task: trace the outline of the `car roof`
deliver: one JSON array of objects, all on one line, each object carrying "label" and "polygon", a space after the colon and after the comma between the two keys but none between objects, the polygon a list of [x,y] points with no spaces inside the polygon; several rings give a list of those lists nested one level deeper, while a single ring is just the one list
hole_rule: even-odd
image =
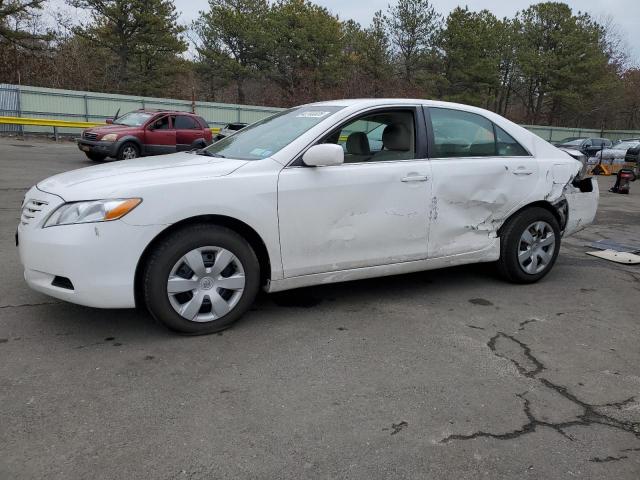
[{"label": "car roof", "polygon": [[154,114],[161,113],[180,114],[194,116],[199,116],[196,114],[194,114],[190,112],[174,110],[162,109],[148,109],[144,108],[146,109],[141,109],[135,110],[135,112],[144,113]]},{"label": "car roof", "polygon": [[414,105],[419,104],[427,106],[457,107],[470,108],[476,108],[468,105],[456,103],[424,99],[398,98],[360,98],[358,99],[346,99],[317,102],[306,105],[309,106],[328,106],[351,107],[360,106],[365,108],[370,106],[399,105],[407,104],[408,105]]}]

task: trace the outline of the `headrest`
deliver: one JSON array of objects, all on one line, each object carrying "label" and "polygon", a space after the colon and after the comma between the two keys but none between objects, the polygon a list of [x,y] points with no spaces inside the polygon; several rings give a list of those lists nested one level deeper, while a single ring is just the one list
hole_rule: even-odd
[{"label": "headrest", "polygon": [[347,139],[346,145],[346,149],[347,153],[355,155],[370,155],[371,153],[368,138],[364,132],[354,132],[349,135]]},{"label": "headrest", "polygon": [[411,150],[411,135],[406,125],[397,123],[386,126],[382,137],[383,145],[387,150],[402,151],[407,151]]}]

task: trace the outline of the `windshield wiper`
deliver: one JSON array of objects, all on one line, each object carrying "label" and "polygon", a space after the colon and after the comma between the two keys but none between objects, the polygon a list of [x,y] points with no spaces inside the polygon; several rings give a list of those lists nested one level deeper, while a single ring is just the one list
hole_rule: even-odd
[{"label": "windshield wiper", "polygon": [[197,150],[196,153],[197,155],[213,157],[220,158],[226,158],[224,155],[213,153],[205,149],[199,149],[201,150]]}]

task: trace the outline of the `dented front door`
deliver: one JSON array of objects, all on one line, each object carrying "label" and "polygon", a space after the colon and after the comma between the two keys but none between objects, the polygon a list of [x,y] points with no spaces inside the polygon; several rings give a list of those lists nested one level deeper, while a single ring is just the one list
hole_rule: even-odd
[{"label": "dented front door", "polygon": [[349,164],[315,168],[300,167],[286,168],[280,174],[278,190],[278,208],[284,276],[289,277],[425,259],[427,255],[428,219],[431,194],[431,173],[429,160],[406,160],[401,161]]}]

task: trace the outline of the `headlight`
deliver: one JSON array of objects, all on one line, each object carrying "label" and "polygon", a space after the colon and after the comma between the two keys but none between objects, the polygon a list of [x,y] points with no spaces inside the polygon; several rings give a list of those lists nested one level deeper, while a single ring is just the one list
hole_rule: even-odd
[{"label": "headlight", "polygon": [[62,205],[52,213],[45,223],[44,228],[51,226],[110,221],[120,219],[131,211],[141,203],[143,199],[137,198],[130,199],[119,199],[88,201],[68,203]]},{"label": "headlight", "polygon": [[105,135],[101,138],[102,141],[113,142],[117,140],[117,134],[113,133]]}]

